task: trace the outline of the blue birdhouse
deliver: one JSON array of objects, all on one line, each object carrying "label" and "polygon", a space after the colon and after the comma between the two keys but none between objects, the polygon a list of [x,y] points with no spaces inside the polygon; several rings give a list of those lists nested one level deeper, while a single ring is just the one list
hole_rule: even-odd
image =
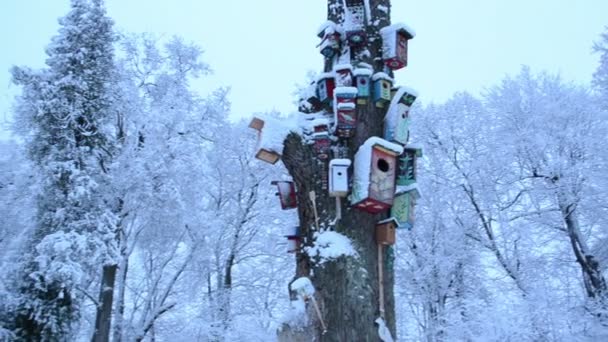
[{"label": "blue birdhouse", "polygon": [[385,118],[384,133],[384,138],[389,141],[398,143],[402,145],[406,145],[409,139],[409,127],[410,121],[409,114],[410,108],[416,98],[417,94],[415,90],[405,87],[400,87],[395,92]]},{"label": "blue birdhouse", "polygon": [[319,47],[320,53],[328,59],[332,58],[340,52],[342,31],[340,27],[335,23],[331,21],[327,21],[319,28],[318,35],[322,40],[318,47]]},{"label": "blue birdhouse", "polygon": [[391,216],[395,218],[399,224],[397,228],[411,229],[415,222],[415,207],[416,201],[420,198],[420,194],[415,184],[407,187],[398,187],[391,209]]},{"label": "blue birdhouse", "polygon": [[377,108],[383,108],[391,102],[391,89],[393,81],[392,78],[385,73],[380,72],[372,75],[373,89],[373,100]]},{"label": "blue birdhouse", "polygon": [[370,84],[371,80],[372,70],[365,68],[358,68],[353,71],[354,79],[354,84],[357,89],[357,104],[366,104],[371,92],[370,91]]}]

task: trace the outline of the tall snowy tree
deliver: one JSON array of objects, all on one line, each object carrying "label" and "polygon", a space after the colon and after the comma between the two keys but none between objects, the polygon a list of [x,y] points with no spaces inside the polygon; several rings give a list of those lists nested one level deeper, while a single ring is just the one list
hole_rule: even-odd
[{"label": "tall snowy tree", "polygon": [[107,17],[102,0],[71,0],[71,11],[60,20],[60,30],[47,49],[47,68],[38,71],[16,67],[12,69],[14,82],[22,86],[23,91],[17,102],[17,131],[24,136],[40,180],[35,227],[23,263],[23,273],[17,281],[18,304],[14,308],[14,331],[21,340],[66,340],[79,320],[81,308],[82,287],[103,264],[110,262],[115,253],[113,249],[115,218],[113,201],[104,194],[109,181],[106,175],[113,144],[108,124],[112,108],[109,86],[113,72],[113,42],[112,21]]}]

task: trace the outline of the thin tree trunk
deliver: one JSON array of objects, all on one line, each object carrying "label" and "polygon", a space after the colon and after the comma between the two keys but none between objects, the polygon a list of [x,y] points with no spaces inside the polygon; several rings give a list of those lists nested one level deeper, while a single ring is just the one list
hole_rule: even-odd
[{"label": "thin tree trunk", "polygon": [[96,320],[95,325],[95,330],[92,339],[93,342],[107,342],[109,339],[111,328],[112,308],[113,304],[114,286],[118,265],[114,264],[115,265],[108,265],[103,267],[102,275],[102,279],[100,287],[99,302],[97,308]]}]

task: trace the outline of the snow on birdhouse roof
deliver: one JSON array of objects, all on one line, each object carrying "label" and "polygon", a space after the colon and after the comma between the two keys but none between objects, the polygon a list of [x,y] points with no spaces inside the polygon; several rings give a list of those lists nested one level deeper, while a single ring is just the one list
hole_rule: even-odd
[{"label": "snow on birdhouse roof", "polygon": [[386,124],[390,127],[394,126],[402,113],[400,113],[399,108],[399,102],[402,97],[407,93],[412,95],[417,96],[416,90],[406,87],[400,86],[395,94],[392,99],[386,114],[385,119]]},{"label": "snow on birdhouse roof", "polygon": [[423,148],[422,145],[413,143],[409,143],[403,148],[408,149],[413,149],[420,150],[420,152]]},{"label": "snow on birdhouse roof", "polygon": [[342,87],[336,87],[334,90],[334,96],[341,94],[346,94],[355,95],[359,92],[358,91],[356,87],[344,87],[340,86]]},{"label": "snow on birdhouse roof", "polygon": [[338,103],[336,106],[336,110],[353,110],[356,108],[356,104],[354,103]]},{"label": "snow on birdhouse roof", "polygon": [[387,74],[383,72],[378,72],[374,74],[373,73],[372,80],[375,81],[380,79],[389,80],[387,81],[393,82],[394,80]]},{"label": "snow on birdhouse roof", "polygon": [[324,79],[330,78],[334,78],[335,76],[335,72],[331,71],[333,72],[328,72],[320,73],[317,77],[316,79],[317,81],[318,82]]},{"label": "snow on birdhouse roof", "polygon": [[339,25],[332,21],[328,20],[320,25],[317,31],[317,37],[318,35],[321,39],[322,38],[326,35],[324,34],[338,33],[342,34],[342,29]]},{"label": "snow on birdhouse roof", "polygon": [[352,72],[353,67],[352,66],[351,64],[336,64],[333,68],[334,71],[343,70],[350,70]]},{"label": "snow on birdhouse roof", "polygon": [[406,186],[404,185],[397,185],[395,192],[395,195],[397,195],[413,191],[417,192],[419,196],[419,191],[417,183],[414,183]]},{"label": "snow on birdhouse roof", "polygon": [[365,68],[355,68],[353,72],[354,76],[371,76],[373,72],[371,69]]},{"label": "snow on birdhouse roof", "polygon": [[409,26],[403,23],[396,23],[394,24],[380,29],[380,34],[384,36],[385,35],[392,34],[398,32],[404,32],[410,36],[412,38],[414,38],[416,34],[414,30]]},{"label": "snow on birdhouse roof", "polygon": [[330,167],[335,166],[347,166],[347,167],[351,165],[351,160],[349,159],[332,159],[329,164]]},{"label": "snow on birdhouse roof", "polygon": [[379,221],[376,223],[377,225],[384,224],[392,222],[396,225],[394,226],[398,226],[399,224],[398,220],[394,217],[389,217],[389,218]]},{"label": "snow on birdhouse roof", "polygon": [[300,277],[291,283],[290,287],[292,291],[296,292],[301,296],[309,297],[315,294],[315,289],[312,283],[309,278],[305,277]]},{"label": "snow on birdhouse roof", "polygon": [[364,144],[359,147],[359,150],[363,149],[367,149],[371,150],[374,146],[378,145],[388,150],[393,152],[397,155],[403,154],[403,147],[398,144],[392,143],[384,139],[377,137],[371,137],[366,140]]},{"label": "snow on birdhouse roof", "polygon": [[403,147],[397,144],[392,143],[378,137],[371,137],[366,140],[364,144],[360,146],[355,155],[353,183],[353,189],[357,189],[352,193],[358,197],[352,199],[356,202],[369,196],[369,190],[371,171],[371,164],[373,147],[378,145],[399,155],[403,152]]}]

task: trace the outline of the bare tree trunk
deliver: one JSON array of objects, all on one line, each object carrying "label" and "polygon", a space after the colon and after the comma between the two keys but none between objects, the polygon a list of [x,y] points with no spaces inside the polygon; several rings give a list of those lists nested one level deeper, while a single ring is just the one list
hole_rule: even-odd
[{"label": "bare tree trunk", "polygon": [[92,339],[93,342],[107,342],[109,339],[111,328],[112,308],[113,304],[114,286],[118,265],[114,264],[115,265],[108,265],[103,267],[102,276],[102,280],[100,286],[99,302],[97,308],[96,320],[95,325],[95,330]]},{"label": "bare tree trunk", "polygon": [[[284,326],[278,339],[285,341],[379,341],[378,328],[374,322],[380,315],[378,303],[379,294],[378,273],[378,247],[374,239],[375,223],[388,217],[388,213],[372,214],[349,207],[342,201],[342,218],[335,223],[336,200],[329,196],[321,181],[328,168],[328,160],[318,159],[310,145],[303,142],[298,134],[290,134],[284,142],[283,161],[298,189],[298,212],[301,230],[307,244],[312,243],[315,224],[314,209],[308,194],[313,190],[316,195],[315,202],[321,228],[332,229],[347,236],[359,252],[359,257],[343,257],[317,266],[305,253],[297,253],[296,278],[305,276],[310,278],[316,289],[315,295],[328,331],[324,335],[320,323],[312,314],[310,319],[314,324],[302,331],[294,331]],[[381,11],[378,7],[390,9],[390,0],[370,0],[372,19],[377,25],[366,25],[369,54],[351,54],[351,63],[364,62],[373,66],[375,72],[386,72],[382,59],[382,40],[379,34],[379,29],[390,24],[390,11]],[[347,157],[354,161],[354,154],[367,138],[374,136],[383,137],[383,120],[387,108],[377,108],[371,100],[364,104],[357,104],[357,119],[356,135],[344,143],[348,150]],[[383,257],[385,308],[385,320],[393,336],[396,335],[393,288],[394,284],[393,257],[390,247],[385,249]],[[344,20],[343,0],[328,0],[328,19],[339,24]],[[331,70],[331,64],[326,61],[325,70]]]}]

